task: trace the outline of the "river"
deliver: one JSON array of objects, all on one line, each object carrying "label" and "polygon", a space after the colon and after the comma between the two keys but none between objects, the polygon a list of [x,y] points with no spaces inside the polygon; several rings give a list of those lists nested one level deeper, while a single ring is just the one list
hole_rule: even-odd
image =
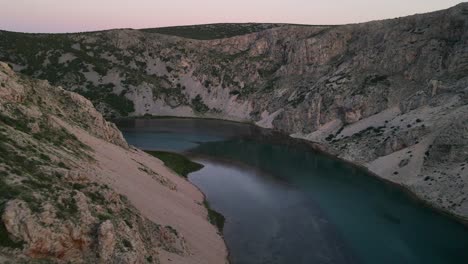
[{"label": "river", "polygon": [[442,215],[416,201],[399,188],[384,182],[354,167],[316,152],[301,142],[251,125],[215,120],[189,119],[168,119],[145,119],[123,120],[117,123],[128,142],[137,147],[147,150],[163,150],[181,153],[204,165],[203,169],[189,174],[189,180],[204,192],[211,206],[226,217],[223,234],[230,252],[231,264],[275,264],[352,263],[375,264],[419,263],[432,264],[468,263],[468,228],[448,217]]}]

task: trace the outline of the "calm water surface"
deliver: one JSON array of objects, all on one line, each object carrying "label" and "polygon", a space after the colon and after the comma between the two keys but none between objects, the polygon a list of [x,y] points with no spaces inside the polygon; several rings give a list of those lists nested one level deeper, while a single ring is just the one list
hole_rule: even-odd
[{"label": "calm water surface", "polygon": [[249,125],[213,120],[183,119],[139,119],[122,121],[118,124],[129,143],[143,149],[172,151],[187,154],[194,160],[206,166],[202,170],[189,174],[189,179],[204,192],[212,207],[224,215],[227,219],[223,233],[230,252],[232,264],[284,263],[290,264],[337,263],[391,264],[404,263],[444,264],[457,263],[468,263],[468,229],[452,220],[436,213],[413,200],[400,190],[350,166],[316,153],[298,142]]}]

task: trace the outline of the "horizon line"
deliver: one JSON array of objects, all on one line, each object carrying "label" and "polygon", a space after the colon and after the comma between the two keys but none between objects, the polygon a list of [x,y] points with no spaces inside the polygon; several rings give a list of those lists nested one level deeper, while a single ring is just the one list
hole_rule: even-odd
[{"label": "horizon line", "polygon": [[230,24],[276,24],[290,26],[313,26],[332,27],[341,26],[362,24],[380,21],[392,20],[410,17],[420,15],[430,14],[440,12],[446,11],[457,7],[463,5],[468,5],[468,2],[463,2],[447,8],[433,11],[429,12],[418,13],[402,16],[371,20],[358,22],[354,22],[341,24],[305,24],[299,23],[277,22],[216,22],[193,24],[171,25],[167,26],[145,27],[140,28],[124,27],[106,28],[93,30],[93,29],[82,31],[56,32],[36,32],[18,31],[3,29],[0,28],[0,31],[13,33],[30,34],[72,34],[93,33],[109,31],[118,30],[145,30],[149,29],[172,28],[180,27],[203,26],[211,25]]}]

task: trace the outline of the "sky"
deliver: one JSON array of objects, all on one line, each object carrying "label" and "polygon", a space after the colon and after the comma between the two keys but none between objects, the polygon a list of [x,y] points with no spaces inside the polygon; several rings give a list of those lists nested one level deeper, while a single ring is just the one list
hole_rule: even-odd
[{"label": "sky", "polygon": [[444,9],[455,5],[464,1],[448,0],[302,0],[0,0],[0,29],[4,30],[24,32],[77,32],[118,28],[144,28],[168,26],[226,22],[265,22],[311,24],[319,25],[356,23],[388,18],[392,18]]}]

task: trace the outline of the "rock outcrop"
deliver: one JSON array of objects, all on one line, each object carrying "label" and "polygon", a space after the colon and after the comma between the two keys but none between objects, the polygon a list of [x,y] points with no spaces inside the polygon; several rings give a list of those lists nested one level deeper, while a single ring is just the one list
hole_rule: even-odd
[{"label": "rock outcrop", "polygon": [[[169,263],[211,263],[224,263],[227,253],[222,239],[207,218],[207,211],[201,205],[204,197],[195,187],[163,166],[160,161],[128,145],[115,125],[105,120],[89,101],[82,96],[41,81],[18,75],[4,63],[0,61],[0,262],[25,263],[36,260],[51,263]],[[195,225],[202,234],[195,236],[189,231]],[[188,222],[180,222],[179,215],[184,215]],[[153,200],[164,200],[165,204],[159,205]],[[138,187],[138,182],[145,182],[144,187]],[[159,176],[156,180],[148,170]]]},{"label": "rock outcrop", "polygon": [[[9,62],[17,71],[47,80],[77,92],[92,100],[106,117],[157,115],[209,117],[254,122],[258,125],[279,130],[290,135],[319,143],[321,148],[342,158],[365,166],[380,176],[405,186],[422,198],[436,206],[462,217],[468,217],[466,154],[465,130],[468,92],[468,5],[463,3],[447,10],[395,19],[340,26],[306,26],[271,24],[264,30],[255,29],[253,33],[218,39],[220,34],[204,35],[204,40],[191,39],[171,30],[116,30],[88,33],[53,35],[44,34],[32,35],[0,31],[0,57]],[[190,34],[197,34],[197,27],[190,27]]]}]

